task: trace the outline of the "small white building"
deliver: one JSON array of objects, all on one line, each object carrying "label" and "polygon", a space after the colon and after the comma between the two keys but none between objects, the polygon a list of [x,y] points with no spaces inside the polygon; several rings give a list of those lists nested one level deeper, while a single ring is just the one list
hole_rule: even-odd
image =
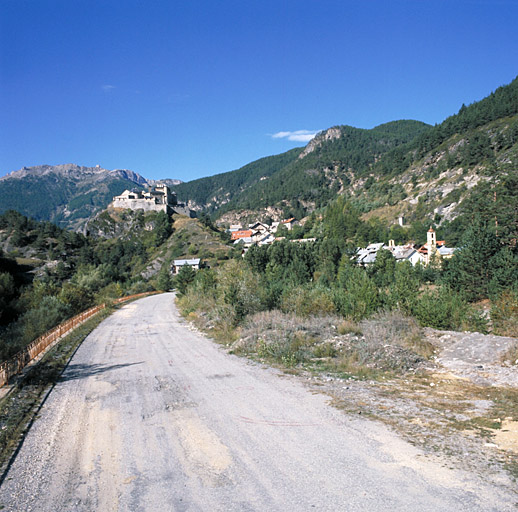
[{"label": "small white building", "polygon": [[408,244],[401,246],[402,245],[397,246],[394,244],[394,240],[389,240],[389,244],[386,248],[391,251],[396,261],[408,261],[414,266],[418,263],[423,263],[424,261],[423,256],[414,248],[413,244]]},{"label": "small white building", "polygon": [[353,257],[359,265],[360,264],[364,265],[374,263],[376,259],[377,252],[384,247],[384,243],[371,243],[365,248],[358,248],[356,255]]},{"label": "small white building", "polygon": [[257,241],[258,246],[264,245],[268,245],[272,244],[275,240],[275,235],[271,233],[263,233],[263,234]]},{"label": "small white building", "polygon": [[264,233],[265,233],[269,232],[270,228],[271,227],[261,222],[254,222],[256,223],[249,224],[249,229],[255,232]]},{"label": "small white building", "polygon": [[183,266],[189,266],[195,271],[199,270],[200,266],[200,261],[202,261],[199,258],[195,259],[182,259],[174,260],[171,270],[174,275],[178,274],[180,270]]}]

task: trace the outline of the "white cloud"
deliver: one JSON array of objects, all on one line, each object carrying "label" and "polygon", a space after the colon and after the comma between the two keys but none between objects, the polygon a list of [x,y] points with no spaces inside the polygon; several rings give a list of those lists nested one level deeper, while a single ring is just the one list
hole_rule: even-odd
[{"label": "white cloud", "polygon": [[308,142],[315,137],[318,131],[303,130],[298,130],[296,131],[284,131],[278,132],[272,135],[271,134],[272,138],[283,138],[287,139],[291,141],[302,142]]},{"label": "white cloud", "polygon": [[103,85],[102,86],[103,91],[108,92],[116,88],[115,86],[107,84]]}]

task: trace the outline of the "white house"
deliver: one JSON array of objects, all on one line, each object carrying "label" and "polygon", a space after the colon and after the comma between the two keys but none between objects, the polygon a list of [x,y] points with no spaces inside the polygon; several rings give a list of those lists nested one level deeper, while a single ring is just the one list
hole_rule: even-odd
[{"label": "white house", "polygon": [[174,260],[174,262],[172,266],[172,273],[176,275],[177,274],[179,273],[180,269],[184,266],[188,265],[189,266],[195,271],[199,270],[200,266],[200,259],[198,258],[196,259],[182,259]]}]

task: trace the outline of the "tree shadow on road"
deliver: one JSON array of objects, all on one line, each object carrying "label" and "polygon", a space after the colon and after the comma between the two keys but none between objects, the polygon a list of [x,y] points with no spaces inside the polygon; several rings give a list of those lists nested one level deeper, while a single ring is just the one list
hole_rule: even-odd
[{"label": "tree shadow on road", "polygon": [[134,363],[116,364],[111,365],[99,364],[70,364],[63,373],[59,379],[59,382],[75,380],[86,378],[119,369],[136,365],[143,364],[143,361]]}]

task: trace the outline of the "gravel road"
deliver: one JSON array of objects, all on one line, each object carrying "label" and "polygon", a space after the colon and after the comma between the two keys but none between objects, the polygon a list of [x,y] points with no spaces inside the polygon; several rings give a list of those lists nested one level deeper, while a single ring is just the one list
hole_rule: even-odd
[{"label": "gravel road", "polygon": [[145,298],[123,307],[102,323],[82,344],[59,382],[48,397],[3,482],[0,492],[0,506],[9,511],[258,511],[440,511],[496,511],[515,510],[516,497],[481,482],[472,475],[447,468],[426,459],[420,451],[397,437],[383,426],[360,418],[352,418],[328,405],[329,398],[304,386],[299,380],[229,354],[206,338],[191,331],[177,313],[172,293]]}]

